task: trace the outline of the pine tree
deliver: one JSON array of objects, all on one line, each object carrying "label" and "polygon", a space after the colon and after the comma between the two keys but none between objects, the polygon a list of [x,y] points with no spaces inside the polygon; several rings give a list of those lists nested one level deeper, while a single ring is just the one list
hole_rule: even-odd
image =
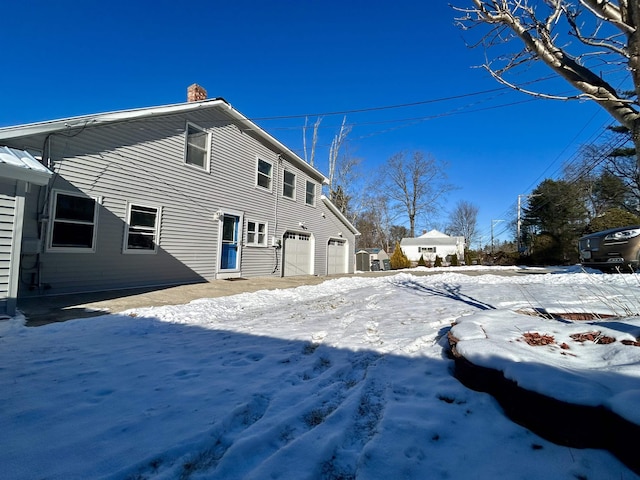
[{"label": "pine tree", "polygon": [[440,256],[436,255],[434,266],[437,267],[442,267],[442,258]]},{"label": "pine tree", "polygon": [[426,268],[426,263],[423,255],[422,254],[419,260],[417,265],[420,266],[425,266]]}]

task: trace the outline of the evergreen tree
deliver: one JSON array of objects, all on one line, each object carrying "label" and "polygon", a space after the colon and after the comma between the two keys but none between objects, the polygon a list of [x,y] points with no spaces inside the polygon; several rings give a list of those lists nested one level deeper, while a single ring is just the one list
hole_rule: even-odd
[{"label": "evergreen tree", "polygon": [[[538,185],[529,199],[528,205],[524,210],[523,225],[525,234],[533,234],[532,240],[535,244],[535,236],[544,233],[554,240],[545,242],[545,254],[551,258],[558,258],[567,261],[577,261],[577,250],[576,245],[577,239],[583,234],[588,218],[588,212],[582,195],[577,184],[571,183],[564,180],[557,180],[546,179]],[[551,249],[559,249],[552,253]],[[531,245],[530,240],[526,244]]]},{"label": "evergreen tree", "polygon": [[635,225],[640,225],[640,218],[624,210],[618,209],[610,209],[602,215],[592,220],[586,229],[586,233],[591,233],[618,227],[621,227]]},{"label": "evergreen tree", "polygon": [[399,269],[411,267],[411,263],[402,250],[400,246],[399,242],[397,242],[394,251],[390,258],[391,269]]}]

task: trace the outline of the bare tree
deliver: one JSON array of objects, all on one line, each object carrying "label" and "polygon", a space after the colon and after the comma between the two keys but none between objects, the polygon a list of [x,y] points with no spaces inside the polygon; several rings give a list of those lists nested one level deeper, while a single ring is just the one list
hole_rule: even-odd
[{"label": "bare tree", "polygon": [[351,155],[347,147],[343,154],[338,158],[334,167],[334,171],[330,196],[332,200],[339,199],[342,194],[344,202],[339,203],[334,202],[345,216],[351,221],[355,221],[358,216],[367,206],[364,196],[367,189],[362,187],[361,183],[362,179],[362,172],[360,168],[362,159]]},{"label": "bare tree", "polygon": [[310,156],[311,157],[307,158],[307,143],[306,136],[307,138],[308,117],[305,117],[305,124],[303,128],[303,148],[305,160],[312,166],[314,166],[315,158],[315,153],[318,137],[318,131],[320,124],[322,120],[322,117],[318,117],[315,122],[313,127],[313,131],[311,145],[311,151]]},{"label": "bare tree", "polygon": [[[631,132],[636,151],[640,151],[640,116],[637,109],[640,85],[640,3],[636,0],[471,0],[473,7],[453,7],[463,13],[463,17],[456,19],[465,31],[480,25],[489,25],[490,29],[477,45],[481,45],[496,52],[505,52],[505,45],[515,38],[519,40],[516,51],[506,55],[501,54],[491,60],[487,57],[484,67],[499,82],[520,91],[545,98],[560,98],[589,99],[595,101],[617,121]],[[529,90],[508,80],[507,73],[512,73],[519,67],[525,67],[533,62],[542,62],[555,74],[567,82],[579,92],[571,97],[555,95],[547,92]],[[631,77],[635,99],[630,100],[628,92],[614,88],[611,83],[619,84],[621,65]]]},{"label": "bare tree", "polygon": [[477,241],[478,234],[477,229],[477,219],[479,208],[470,202],[462,200],[457,203],[455,209],[451,212],[449,220],[449,225],[447,228],[447,232],[452,235],[460,236],[464,237],[467,248],[471,247],[472,242]]},{"label": "bare tree", "polygon": [[351,129],[351,127],[346,125],[346,116],[344,116],[339,132],[335,136],[331,144],[329,154],[329,188],[331,192],[335,189],[334,183],[336,178],[338,167],[338,162],[340,149],[345,141],[347,136]]},{"label": "bare tree", "polygon": [[364,247],[377,247],[384,248],[388,253],[395,243],[408,236],[408,229],[403,226],[399,226],[394,224],[397,214],[391,207],[390,200],[388,196],[383,193],[382,195],[372,194],[364,196],[362,200],[364,207],[362,211],[354,223],[362,235],[359,239],[359,244]]},{"label": "bare tree", "polygon": [[[369,217],[375,229],[377,241],[379,245],[389,251],[390,245],[390,234],[392,226],[396,216],[390,205],[390,200],[388,195],[383,193],[376,195],[369,195],[365,200],[368,210],[373,214]],[[367,190],[373,191],[371,188]]]},{"label": "bare tree", "polygon": [[433,157],[423,155],[419,150],[408,156],[402,151],[388,159],[384,173],[388,179],[387,192],[392,204],[404,212],[409,220],[409,232],[411,237],[415,237],[415,223],[418,215],[429,215],[437,212],[440,201],[453,187],[448,183],[445,170],[446,164],[437,162]]},{"label": "bare tree", "polygon": [[[347,126],[345,116],[338,132],[334,137],[330,146],[328,158],[329,175],[328,180],[328,196],[340,211],[352,221],[354,221],[362,206],[354,187],[357,183],[360,175],[358,169],[362,159],[354,157],[343,151],[345,149],[347,136],[351,130],[351,126]],[[303,127],[303,148],[305,161],[314,167],[316,151],[318,140],[318,131],[323,117],[318,117],[314,123],[311,144],[311,152],[308,158],[307,153],[307,140],[308,118],[305,118],[305,123]]]}]

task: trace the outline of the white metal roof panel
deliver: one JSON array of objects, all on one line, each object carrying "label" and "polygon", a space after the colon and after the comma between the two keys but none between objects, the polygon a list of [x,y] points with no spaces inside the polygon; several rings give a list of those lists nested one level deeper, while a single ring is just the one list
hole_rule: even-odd
[{"label": "white metal roof panel", "polygon": [[43,165],[34,157],[26,151],[11,148],[4,146],[0,146],[0,176],[17,180],[22,180],[41,185],[45,185],[53,173]]}]

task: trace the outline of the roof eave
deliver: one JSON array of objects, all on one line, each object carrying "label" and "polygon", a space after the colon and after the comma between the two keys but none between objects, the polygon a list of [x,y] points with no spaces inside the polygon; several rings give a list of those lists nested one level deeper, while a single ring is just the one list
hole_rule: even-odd
[{"label": "roof eave", "polygon": [[294,159],[304,168],[318,177],[323,185],[329,185],[329,181],[327,177],[323,175],[320,171],[306,162],[297,154],[289,148],[249,119],[229,105],[229,110],[232,114],[235,120],[243,125],[244,128],[256,132],[270,143],[283,154]]},{"label": "roof eave", "polygon": [[239,123],[245,128],[255,132],[264,140],[272,144],[280,153],[290,157],[302,167],[312,173],[325,185],[329,183],[328,179],[319,171],[304,161],[301,157],[231,106],[223,97],[213,99],[154,107],[148,107],[74,117],[42,122],[0,128],[0,140],[20,138],[34,135],[51,133],[90,126],[94,126],[121,121],[146,118],[161,115],[187,112],[199,109],[210,108],[223,108],[235,122]]},{"label": "roof eave", "polygon": [[321,195],[321,199],[325,204],[347,227],[355,236],[360,236],[361,234],[343,214],[339,210],[325,195]]},{"label": "roof eave", "polygon": [[17,138],[40,134],[46,134],[81,127],[149,117],[166,114],[179,113],[204,108],[218,107],[223,105],[231,109],[231,105],[222,98],[218,98],[199,102],[191,102],[155,107],[148,107],[96,114],[73,117],[49,121],[0,128],[0,140]]}]

